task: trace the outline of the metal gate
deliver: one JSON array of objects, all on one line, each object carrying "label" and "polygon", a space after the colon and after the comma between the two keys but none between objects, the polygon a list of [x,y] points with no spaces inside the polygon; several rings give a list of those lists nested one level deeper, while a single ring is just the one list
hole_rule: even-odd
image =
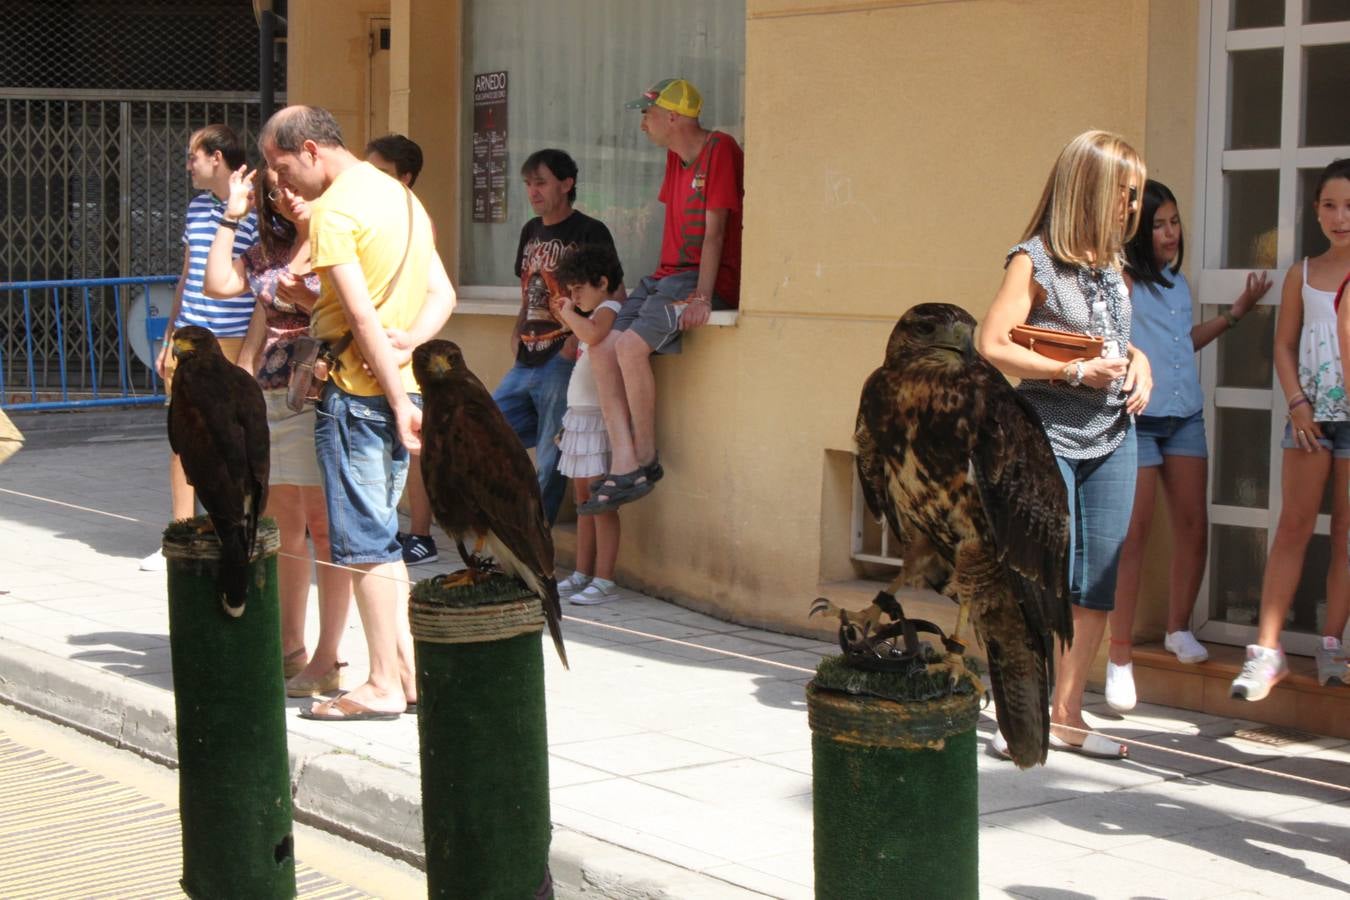
[{"label": "metal gate", "polygon": [[[222,121],[239,132],[252,158],[260,119],[256,94],[146,91],[60,90],[0,88],[0,253],[0,282],[14,282],[175,275],[181,271],[183,214],[192,191],[185,169],[187,140],[195,128]],[[154,390],[149,368],[138,358],[124,359],[118,323],[144,294],[142,288],[124,289],[118,299],[111,288],[90,289],[89,318],[59,323],[50,303],[25,309],[12,295],[0,295],[0,379],[6,392],[55,392],[68,372],[64,389],[78,398],[120,383],[130,371],[132,385]]]}]

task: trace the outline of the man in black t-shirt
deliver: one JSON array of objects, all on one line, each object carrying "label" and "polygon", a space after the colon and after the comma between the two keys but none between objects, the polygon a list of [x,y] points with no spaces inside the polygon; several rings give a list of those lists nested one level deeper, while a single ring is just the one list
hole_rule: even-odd
[{"label": "man in black t-shirt", "polygon": [[559,450],[555,442],[566,408],[567,389],[576,356],[576,339],[552,312],[550,300],[562,293],[553,275],[560,257],[569,249],[589,243],[614,247],[612,236],[604,224],[574,209],[577,165],[565,151],[545,148],[530,155],[520,170],[528,198],[537,215],[522,227],[514,271],[521,281],[522,304],[512,332],[511,345],[516,361],[494,393],[495,401],[526,447],[534,446],[537,473],[546,514],[550,523],[555,520],[566,489],[566,479],[558,470]]}]

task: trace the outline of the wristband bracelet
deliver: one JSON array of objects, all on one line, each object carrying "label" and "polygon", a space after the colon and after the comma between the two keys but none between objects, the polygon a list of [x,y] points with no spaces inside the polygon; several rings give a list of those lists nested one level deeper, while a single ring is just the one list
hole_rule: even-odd
[{"label": "wristband bracelet", "polygon": [[1237,316],[1233,315],[1231,311],[1227,310],[1223,310],[1220,314],[1222,318],[1224,318],[1227,323],[1227,328],[1230,329],[1235,328],[1240,320]]},{"label": "wristband bracelet", "polygon": [[1288,410],[1290,413],[1299,406],[1310,403],[1309,398],[1305,395],[1301,394],[1295,399],[1288,404]]},{"label": "wristband bracelet", "polygon": [[233,219],[226,217],[222,217],[219,225],[236,231],[241,225],[241,220],[237,219]]}]

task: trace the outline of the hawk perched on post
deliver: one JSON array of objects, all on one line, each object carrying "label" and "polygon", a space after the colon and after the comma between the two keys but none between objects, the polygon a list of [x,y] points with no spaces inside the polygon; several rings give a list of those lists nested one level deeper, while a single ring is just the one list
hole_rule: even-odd
[{"label": "hawk perched on post", "polygon": [[247,594],[248,571],[259,518],[265,506],[268,488],[270,443],[265,399],[255,378],[225,358],[215,335],[200,326],[185,326],[172,333],[172,351],[176,361],[168,417],[168,431],[171,448],[180,458],[187,478],[206,512],[222,548],[217,580],[224,611],[232,617],[242,616]]},{"label": "hawk perched on post", "polygon": [[[423,403],[421,467],[435,519],[454,541],[469,567],[467,577],[475,580],[487,565],[477,554],[484,548],[504,571],[517,577],[540,598],[549,632],[565,668],[567,659],[560,628],[561,610],[554,573],[554,547],[534,468],[522,444],[483,384],[467,367],[460,350],[452,341],[432,340],[417,347],[412,355],[414,374],[422,392]],[[475,551],[467,551],[464,541],[472,537]]]},{"label": "hawk perched on post", "polygon": [[[1072,622],[1067,579],[1069,542],[1067,493],[1040,419],[996,369],[974,352],[974,319],[964,310],[951,304],[925,303],[908,310],[892,330],[883,365],[868,378],[862,390],[856,427],[857,469],[865,499],[874,516],[884,515],[902,548],[903,567],[890,592],[900,585],[937,588],[960,604],[954,639],[958,640],[968,621],[986,648],[997,718],[1013,759],[1021,768],[1044,762],[1049,744],[1049,695],[1055,639],[1072,640]],[[867,641],[885,613],[894,616],[900,609],[888,591],[861,614],[840,613],[845,629]],[[955,673],[962,666],[957,652],[943,664]]]}]

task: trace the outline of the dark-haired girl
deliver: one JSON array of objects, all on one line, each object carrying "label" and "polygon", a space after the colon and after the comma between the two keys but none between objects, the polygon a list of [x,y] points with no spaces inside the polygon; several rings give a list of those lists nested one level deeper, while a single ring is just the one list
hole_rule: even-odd
[{"label": "dark-haired girl", "polygon": [[1109,616],[1110,644],[1105,693],[1108,704],[1119,712],[1132,709],[1137,701],[1131,662],[1133,628],[1143,556],[1159,483],[1164,491],[1173,535],[1165,645],[1182,663],[1200,663],[1209,655],[1188,628],[1205,564],[1207,541],[1207,449],[1203,411],[1204,400],[1195,359],[1197,351],[1237,324],[1272,285],[1266,273],[1249,273],[1244,290],[1222,314],[1192,325],[1192,294],[1181,269],[1184,253],[1183,229],[1176,199],[1169,187],[1149,179],[1142,197],[1141,226],[1126,248],[1125,281],[1130,286],[1133,317],[1131,341],[1147,355],[1153,367],[1154,387],[1148,405],[1135,419],[1138,470],[1131,521],[1122,549],[1113,610]]},{"label": "dark-haired girl", "polygon": [[1326,579],[1326,609],[1317,656],[1319,680],[1327,684],[1333,677],[1345,684],[1345,652],[1341,642],[1350,609],[1350,558],[1347,554],[1347,538],[1350,533],[1350,404],[1347,400],[1337,329],[1336,295],[1350,271],[1350,158],[1333,162],[1321,173],[1314,193],[1316,220],[1329,245],[1324,253],[1295,262],[1285,276],[1274,344],[1274,364],[1287,404],[1289,420],[1284,436],[1281,485],[1282,505],[1277,529],[1266,560],[1256,643],[1247,646],[1244,667],[1230,688],[1233,698],[1258,702],[1289,672],[1280,638],[1302,572],[1305,553],[1316,523],[1328,476],[1333,478],[1333,507],[1330,526],[1330,562]]}]

